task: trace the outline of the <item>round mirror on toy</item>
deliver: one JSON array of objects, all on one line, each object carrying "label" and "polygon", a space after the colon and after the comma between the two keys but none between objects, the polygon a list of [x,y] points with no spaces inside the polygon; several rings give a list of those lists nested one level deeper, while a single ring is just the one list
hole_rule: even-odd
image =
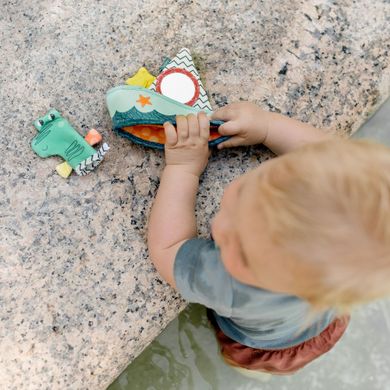
[{"label": "round mirror on toy", "polygon": [[200,89],[198,80],[187,70],[179,68],[172,68],[163,72],[157,77],[156,84],[156,91],[161,94],[181,103],[191,106],[196,102],[199,96],[199,91]]}]

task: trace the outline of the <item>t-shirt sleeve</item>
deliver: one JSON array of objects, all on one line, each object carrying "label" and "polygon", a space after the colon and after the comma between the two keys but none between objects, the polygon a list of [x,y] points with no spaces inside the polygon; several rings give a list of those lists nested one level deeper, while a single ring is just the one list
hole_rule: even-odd
[{"label": "t-shirt sleeve", "polygon": [[174,276],[177,289],[184,299],[190,302],[199,303],[216,311],[219,315],[229,317],[232,313],[233,292],[232,281],[232,277],[226,271],[220,258],[220,252],[212,240],[200,239],[192,239],[187,241],[180,247],[175,259],[174,268]]}]

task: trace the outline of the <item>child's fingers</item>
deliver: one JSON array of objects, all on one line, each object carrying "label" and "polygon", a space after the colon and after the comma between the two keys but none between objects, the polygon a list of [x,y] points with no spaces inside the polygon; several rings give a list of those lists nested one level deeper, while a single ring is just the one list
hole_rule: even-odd
[{"label": "child's fingers", "polygon": [[239,133],[239,127],[237,123],[233,121],[229,121],[219,126],[218,131],[221,135],[228,135],[226,136],[233,135]]},{"label": "child's fingers", "polygon": [[189,135],[189,131],[187,118],[185,116],[179,115],[177,116],[176,117],[177,131],[178,135],[178,139],[179,141],[183,141],[187,139]]},{"label": "child's fingers", "polygon": [[220,108],[211,114],[211,119],[216,120],[228,121],[232,119],[232,111],[229,106],[225,106],[225,107]]},{"label": "child's fingers", "polygon": [[208,117],[205,112],[200,112],[199,114],[198,112],[198,117],[200,136],[202,138],[208,140],[210,135],[210,122]]},{"label": "child's fingers", "polygon": [[192,114],[191,114],[187,116],[187,117],[189,136],[191,138],[199,138],[199,133],[200,133],[198,120],[196,116]]},{"label": "child's fingers", "polygon": [[242,145],[243,140],[241,137],[235,136],[228,139],[228,140],[221,143],[217,145],[218,150],[219,149],[222,149],[239,146]]},{"label": "child's fingers", "polygon": [[169,122],[165,122],[163,126],[164,126],[164,130],[166,139],[166,145],[170,146],[174,146],[177,142],[178,138],[176,130],[174,126]]}]

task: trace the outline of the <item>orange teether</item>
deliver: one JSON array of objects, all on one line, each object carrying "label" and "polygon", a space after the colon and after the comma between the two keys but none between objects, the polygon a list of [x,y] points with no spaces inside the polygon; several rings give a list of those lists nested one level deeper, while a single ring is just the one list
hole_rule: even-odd
[{"label": "orange teether", "polygon": [[85,141],[90,145],[93,146],[101,142],[102,141],[102,137],[99,132],[95,129],[91,129],[87,134],[85,137]]}]

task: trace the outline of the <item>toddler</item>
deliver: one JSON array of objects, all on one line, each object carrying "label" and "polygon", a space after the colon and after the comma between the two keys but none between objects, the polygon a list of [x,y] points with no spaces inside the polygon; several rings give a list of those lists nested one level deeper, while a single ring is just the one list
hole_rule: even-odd
[{"label": "toddler", "polygon": [[281,156],[263,163],[257,168],[236,179],[225,189],[219,210],[211,224],[212,240],[197,238],[195,207],[199,178],[208,163],[209,118],[204,114],[177,117],[176,129],[171,123],[164,124],[166,138],[165,153],[166,165],[162,173],[160,185],[150,216],[148,232],[148,245],[151,258],[162,277],[189,301],[205,305],[226,362],[235,367],[275,374],[292,374],[332,348],[345,331],[349,320],[348,310],[354,305],[381,297],[389,293],[390,238],[390,153],[386,147],[366,141],[336,139],[307,124],[273,113],[263,111],[254,104],[245,102],[231,104],[215,112],[212,118],[225,121],[218,132],[231,137],[219,145],[219,149],[244,145],[263,144]]}]

